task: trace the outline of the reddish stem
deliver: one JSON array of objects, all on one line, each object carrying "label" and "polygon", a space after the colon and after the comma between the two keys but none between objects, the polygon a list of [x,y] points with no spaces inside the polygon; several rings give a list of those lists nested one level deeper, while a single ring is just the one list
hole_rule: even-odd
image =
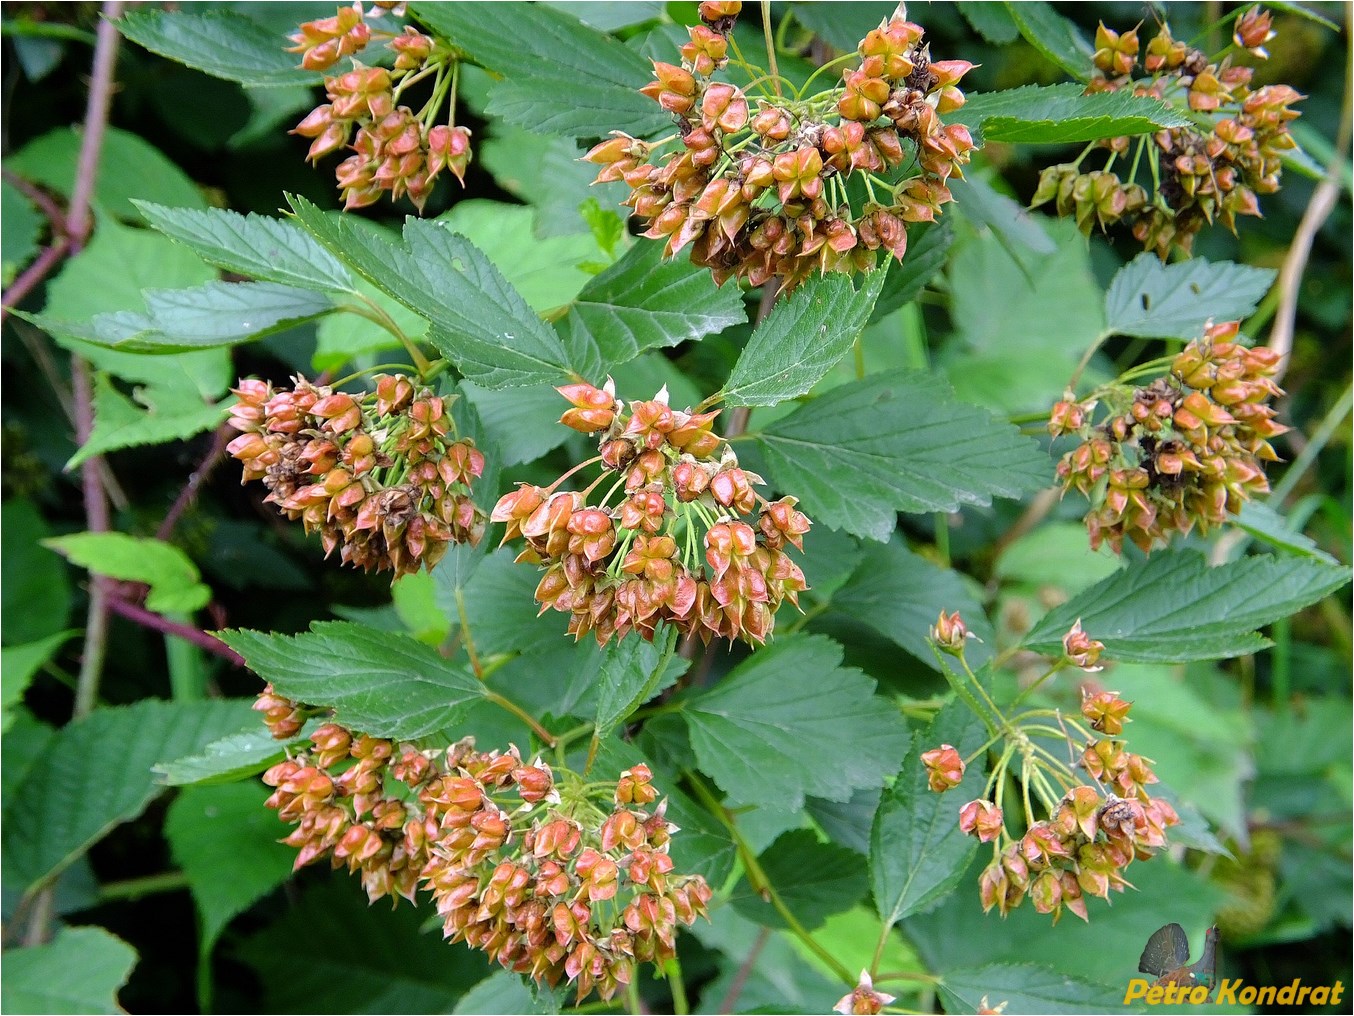
[{"label": "reddish stem", "polygon": [[196,470],[190,474],[187,481],[156,532],[156,539],[166,541],[170,538],[177,523],[204,483],[224,455],[233,431],[229,424],[222,424],[214,433],[211,446]]},{"label": "reddish stem", "polygon": [[176,622],[114,594],[106,600],[111,611],[144,627],[183,639],[226,660],[236,667],[243,668],[245,664],[244,658],[210,634],[190,625]]}]

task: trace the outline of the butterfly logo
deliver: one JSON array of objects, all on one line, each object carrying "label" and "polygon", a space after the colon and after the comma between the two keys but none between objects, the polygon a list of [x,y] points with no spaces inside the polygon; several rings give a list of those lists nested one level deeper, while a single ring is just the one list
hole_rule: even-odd
[{"label": "butterfly logo", "polygon": [[1174,985],[1184,987],[1202,985],[1210,989],[1216,984],[1218,930],[1215,925],[1207,930],[1202,956],[1193,964],[1189,964],[1189,942],[1180,924],[1172,923],[1164,926],[1151,935],[1141,955],[1138,970],[1157,978],[1153,986]]}]

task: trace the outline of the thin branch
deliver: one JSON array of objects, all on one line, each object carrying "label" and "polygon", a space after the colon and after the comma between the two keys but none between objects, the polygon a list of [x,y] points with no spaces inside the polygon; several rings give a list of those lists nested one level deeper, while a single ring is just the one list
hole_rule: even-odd
[{"label": "thin branch", "polygon": [[7,319],[10,311],[25,299],[64,259],[71,250],[71,242],[66,236],[60,236],[49,246],[45,248],[0,297],[0,321]]},{"label": "thin branch", "polygon": [[229,424],[222,424],[214,433],[211,446],[197,468],[189,476],[187,481],[156,532],[156,540],[168,541],[181,517],[196,496],[202,485],[223,457],[233,431]]},{"label": "thin branch", "polygon": [[226,660],[239,669],[245,666],[244,658],[210,634],[190,625],[172,620],[112,593],[105,598],[110,611],[147,628],[166,634],[175,636]]},{"label": "thin branch", "polygon": [[1340,173],[1350,141],[1351,123],[1351,92],[1352,88],[1350,58],[1354,51],[1354,39],[1346,53],[1345,83],[1338,130],[1331,159],[1324,177],[1313,193],[1296,230],[1276,283],[1279,293],[1279,302],[1267,345],[1281,356],[1276,381],[1280,380],[1286,371],[1293,344],[1300,286],[1309,259],[1316,235],[1334,208],[1341,192]]},{"label": "thin branch", "polygon": [[719,1016],[727,1016],[732,1013],[759,957],[770,937],[771,929],[763,925],[759,931],[757,936],[735,975],[718,1010]]}]

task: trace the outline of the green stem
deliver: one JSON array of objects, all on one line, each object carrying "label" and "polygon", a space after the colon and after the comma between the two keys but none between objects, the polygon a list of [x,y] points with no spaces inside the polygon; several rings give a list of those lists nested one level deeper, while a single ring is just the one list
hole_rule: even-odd
[{"label": "green stem", "polygon": [[837,65],[851,60],[857,57],[857,52],[853,50],[826,62],[813,71],[802,87],[796,92],[796,99],[802,99],[808,92],[809,87],[817,77],[829,69]]},{"label": "green stem", "polygon": [[680,961],[675,954],[664,963],[663,970],[672,995],[674,1016],[688,1016],[690,1008],[685,989]]},{"label": "green stem", "polygon": [[1354,406],[1354,387],[1347,386],[1343,394],[1327,413],[1310,439],[1285,473],[1284,477],[1274,488],[1270,501],[1277,505],[1286,500],[1296,487],[1302,476],[1311,466]]},{"label": "green stem", "polygon": [[949,569],[951,562],[949,539],[949,531],[948,514],[944,512],[937,512],[934,516],[934,530],[936,550],[942,567]]},{"label": "green stem", "polygon": [[692,770],[686,770],[684,775],[700,801],[726,828],[734,842],[751,888],[770,903],[785,922],[790,932],[831,969],[845,984],[854,987],[858,980],[845,966],[812,936],[787,906],[762,869],[754,853],[727,810],[708,788],[701,777]]},{"label": "green stem", "polygon": [[99,903],[123,900],[134,900],[144,896],[160,893],[176,891],[189,888],[190,882],[187,875],[180,871],[171,871],[158,874],[110,882],[100,885],[98,892]]},{"label": "green stem", "polygon": [[506,710],[523,721],[547,747],[554,748],[556,744],[556,738],[547,730],[529,713],[520,706],[498,693],[490,690],[485,690],[484,696],[486,700]]},{"label": "green stem", "polygon": [[399,341],[409,355],[421,378],[426,380],[433,376],[432,364],[423,354],[386,311],[365,294],[356,294],[365,306],[349,304],[341,305],[340,309],[348,311],[371,321],[386,330]]},{"label": "green stem", "polygon": [[1067,388],[1074,391],[1076,385],[1085,369],[1096,352],[1112,334],[1108,329],[1099,333],[1088,347],[1069,380]]},{"label": "green stem", "polygon": [[778,69],[775,43],[772,35],[771,20],[771,9],[770,0],[761,0],[761,11],[765,46],[768,60],[768,70],[775,86],[775,93],[779,98],[782,94],[780,83],[781,80]]}]

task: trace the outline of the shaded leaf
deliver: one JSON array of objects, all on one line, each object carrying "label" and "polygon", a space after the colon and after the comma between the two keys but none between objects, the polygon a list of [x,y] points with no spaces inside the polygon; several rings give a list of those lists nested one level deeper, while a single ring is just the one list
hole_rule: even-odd
[{"label": "shaded leaf", "polygon": [[956,8],[975,31],[987,42],[1000,45],[1012,42],[1019,36],[1021,31],[1001,2],[985,2],[985,0],[970,0]]},{"label": "shaded leaf", "polygon": [[323,75],[300,68],[299,55],[285,52],[286,36],[275,35],[259,23],[241,14],[227,10],[195,10],[169,11],[153,9],[131,11],[116,23],[123,35],[151,51],[216,77],[254,86],[275,86],[319,83]]},{"label": "shaded leaf", "polygon": [[862,279],[858,290],[848,276],[838,273],[813,275],[787,298],[779,301],[758,326],[738,359],[724,387],[724,403],[733,406],[773,405],[806,393],[846,354],[868,321],[888,273],[879,269]]},{"label": "shaded leaf", "polygon": [[125,942],[100,927],[59,927],[53,940],[45,945],[9,950],[4,953],[5,976],[0,983],[0,1009],[7,1013],[88,1014],[115,1014],[124,1012],[116,996],[126,982],[137,961],[136,951]]},{"label": "shaded leaf", "polygon": [[[782,834],[758,859],[766,879],[806,930],[813,930],[821,926],[829,916],[849,910],[868,892],[868,880],[862,856],[855,851],[835,844],[821,842],[812,830],[796,829]],[[738,912],[766,927],[777,928],[789,927],[783,917],[749,883],[745,876],[733,890],[729,901]]]},{"label": "shaded leaf", "polygon": [[954,240],[953,219],[943,218],[934,222],[910,224],[908,230],[908,246],[905,258],[901,262],[890,258],[887,266],[888,275],[873,310],[872,318],[877,320],[917,298],[944,265]]},{"label": "shaded leaf", "polygon": [[7,645],[0,652],[0,711],[0,733],[7,731],[16,717],[11,708],[21,702],[28,687],[40,668],[49,661],[70,638],[80,633],[78,629],[69,629],[36,641],[19,645]]},{"label": "shaded leaf", "polygon": [[296,851],[276,841],[287,828],[264,803],[270,791],[255,781],[189,788],[175,798],[166,815],[165,832],[174,860],[186,874],[201,924],[200,955],[209,955],[217,938],[233,917],[245,910],[291,874]]},{"label": "shaded leaf", "polygon": [[1022,2],[1008,2],[1004,6],[1026,40],[1043,55],[1072,76],[1084,81],[1090,78],[1093,65],[1093,49],[1069,20],[1056,12],[1049,3],[1038,0],[1026,0]]},{"label": "shaded leaf", "polygon": [[[719,685],[688,700],[682,713],[690,732],[692,747],[702,770],[739,801],[775,801],[791,812],[802,808],[806,794],[838,801],[847,800],[855,789],[880,785],[906,749],[909,734],[893,706],[872,694],[875,683],[856,670],[841,668],[842,648],[826,637],[797,635],[780,639],[735,667]],[[808,746],[844,750],[832,767],[819,765]]]},{"label": "shaded leaf", "polygon": [[297,701],[335,708],[337,722],[353,730],[384,738],[415,739],[455,726],[484,691],[472,673],[461,664],[446,660],[433,648],[402,634],[380,631],[349,622],[315,622],[309,632],[291,636],[244,630],[221,632],[217,637],[243,656],[251,670],[274,685],[278,692]]},{"label": "shaded leaf", "polygon": [[44,548],[40,543],[51,531],[43,517],[28,498],[16,496],[6,499],[0,507],[0,557],[4,562],[4,581],[0,585],[0,638],[5,644],[34,642],[59,632],[66,626],[70,614],[71,594],[67,567],[60,558]]},{"label": "shaded leaf", "polygon": [[[133,222],[140,220],[132,199],[142,198],[199,209],[206,207],[202,193],[179,167],[145,139],[116,127],[108,127],[104,136],[95,177],[94,206],[110,215]],[[40,184],[69,199],[74,187],[83,133],[78,127],[56,129],[30,142],[5,160],[6,168],[33,183]]]},{"label": "shaded leaf", "polygon": [[120,580],[146,583],[151,587],[145,601],[148,609],[162,613],[187,613],[203,607],[210,600],[211,590],[200,582],[197,568],[184,552],[170,544],[152,538],[139,538],[118,532],[87,532],[42,540],[43,545],[65,556],[74,563],[96,574]]},{"label": "shaded leaf", "polygon": [[876,540],[885,541],[896,527],[896,512],[954,511],[962,504],[988,504],[993,496],[1014,497],[1048,483],[1051,473],[1049,460],[1037,443],[981,409],[954,401],[945,381],[923,372],[890,372],[838,387],[815,399],[754,435],[777,486],[798,496],[811,520]]},{"label": "shaded leaf", "polygon": [[1255,652],[1271,644],[1254,630],[1292,614],[1344,586],[1349,580],[1348,569],[1311,558],[1257,556],[1210,568],[1203,554],[1193,551],[1165,551],[1120,570],[1046,615],[1025,638],[1026,647],[1054,657],[1062,653],[1061,639],[1078,618],[1089,635],[1105,643],[1107,657],[1123,662],[1178,662],[1227,658]]},{"label": "shaded leaf", "polygon": [[205,402],[197,392],[180,386],[155,384],[135,388],[133,399],[123,395],[112,383],[108,375],[101,372],[94,377],[94,427],[87,442],[68,461],[67,468],[74,468],[92,456],[118,449],[181,440],[213,428],[225,419],[227,412],[225,405]]},{"label": "shaded leaf", "polygon": [[939,667],[927,638],[941,611],[960,612],[971,632],[982,642],[970,643],[966,657],[975,669],[991,657],[995,637],[981,604],[975,598],[959,574],[912,553],[897,534],[886,546],[872,548],[847,582],[832,595],[831,610],[847,619],[872,627],[932,669]]},{"label": "shaded leaf", "polygon": [[[172,703],[148,698],[132,706],[101,708],[61,729],[48,742],[22,784],[5,801],[2,834],[6,880],[26,890],[54,876],[120,822],[136,817],[161,789],[151,768],[162,759],[181,757],[251,722],[248,702],[230,700]],[[116,764],[91,764],[91,760],[116,760]]]},{"label": "shaded leaf", "polygon": [[1280,515],[1268,502],[1245,501],[1237,515],[1230,517],[1230,521],[1260,541],[1293,554],[1315,558],[1336,565],[1336,559],[1318,547],[1315,541],[1305,535],[1290,528],[1289,520]]},{"label": "shaded leaf", "polygon": [[747,319],[740,291],[735,286],[716,287],[709,272],[683,258],[663,259],[660,243],[636,242],[618,261],[585,285],[570,308],[564,327],[576,335],[585,336],[597,350],[606,371],[648,349],[670,347],[717,332]]},{"label": "shaded leaf", "polygon": [[325,291],[349,292],[353,290],[352,276],[335,257],[298,226],[285,220],[251,213],[244,215],[225,209],[172,208],[145,201],[134,201],[135,207],[152,227],[172,239],[187,246],[210,264],[260,280]]},{"label": "shaded leaf", "polygon": [[676,639],[676,629],[668,628],[663,633],[663,644],[632,638],[615,640],[605,649],[597,684],[596,737],[605,738],[636,709],[655,694],[671,659],[671,651]]},{"label": "shaded leaf", "polygon": [[939,984],[940,993],[956,1011],[978,1010],[982,998],[987,997],[990,1006],[1005,1004],[1004,1012],[1010,1014],[1073,1014],[1089,1012],[1122,1012],[1131,1011],[1123,1004],[1124,990],[1119,984],[1101,984],[1035,964],[991,964],[983,967],[952,970],[945,973]]},{"label": "shaded leaf", "polygon": [[963,758],[980,748],[985,736],[981,722],[963,703],[956,700],[941,710],[905,760],[894,784],[883,792],[872,828],[870,842],[870,874],[874,898],[881,920],[888,926],[907,916],[929,910],[958,885],[977,849],[977,839],[963,834],[958,825],[959,810],[964,803],[981,795],[986,777],[983,766],[976,762],[969,766],[960,785],[941,794],[930,790],[920,752],[951,743]]}]

